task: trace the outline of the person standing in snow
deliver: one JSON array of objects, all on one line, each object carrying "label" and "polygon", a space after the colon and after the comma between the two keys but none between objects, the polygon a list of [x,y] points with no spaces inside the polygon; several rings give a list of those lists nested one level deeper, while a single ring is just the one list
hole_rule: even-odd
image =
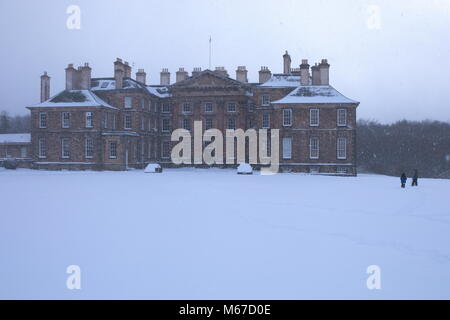
[{"label": "person standing in snow", "polygon": [[407,178],[405,173],[402,173],[401,178],[400,176],[401,184],[401,188],[405,188],[405,183],[406,185]]},{"label": "person standing in snow", "polygon": [[418,171],[416,168],[414,171],[414,174],[412,178],[412,186],[418,186]]}]

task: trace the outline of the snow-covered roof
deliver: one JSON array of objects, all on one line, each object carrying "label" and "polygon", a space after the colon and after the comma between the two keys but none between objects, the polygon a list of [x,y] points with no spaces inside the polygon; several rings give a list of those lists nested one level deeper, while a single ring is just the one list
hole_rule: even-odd
[{"label": "snow-covered roof", "polygon": [[19,133],[17,134],[0,134],[0,143],[30,143],[31,141],[31,134],[27,133]]},{"label": "snow-covered roof", "polygon": [[268,81],[258,86],[261,87],[295,87],[299,86],[300,82],[300,76],[295,75],[283,74],[274,74]]},{"label": "snow-covered roof", "polygon": [[31,107],[105,107],[113,109],[119,109],[107,103],[89,90],[65,90],[56,95],[52,97],[48,100],[44,102],[30,106]]},{"label": "snow-covered roof", "polygon": [[149,93],[159,97],[162,98],[166,98],[171,96],[169,92],[167,87],[155,86],[147,86],[146,88]]},{"label": "snow-covered roof", "polygon": [[343,95],[331,86],[327,85],[326,86],[320,85],[312,85],[308,86],[300,86],[295,89],[289,94],[283,98],[279,100],[272,102],[272,104],[285,104],[318,103],[359,103],[356,101],[348,98]]},{"label": "snow-covered roof", "polygon": [[[106,78],[104,79],[92,79],[91,84],[91,90],[95,91],[106,90],[112,90],[116,89],[115,86],[115,80]],[[127,78],[128,79],[123,79],[123,87],[120,89],[136,89],[143,88],[143,85],[133,79]]]}]

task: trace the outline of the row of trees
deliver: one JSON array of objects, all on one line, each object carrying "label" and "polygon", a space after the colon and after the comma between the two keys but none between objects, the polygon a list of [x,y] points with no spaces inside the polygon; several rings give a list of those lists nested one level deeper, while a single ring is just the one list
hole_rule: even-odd
[{"label": "row of trees", "polygon": [[[421,176],[426,177],[450,177],[450,123],[434,121],[400,121],[393,124],[381,124],[375,121],[361,120],[358,122],[357,137],[357,156],[358,166],[363,170],[376,173],[391,175],[399,175],[403,172],[410,176],[414,169],[418,169]],[[30,132],[30,116],[11,116],[5,111],[0,113],[0,133],[13,133]]]},{"label": "row of trees", "polygon": [[414,169],[418,169],[420,177],[441,177],[450,178],[450,123],[434,121],[419,121],[421,122],[403,120],[392,124],[381,124],[375,121],[360,120],[358,123],[357,136],[357,156],[358,166],[370,172],[399,176],[403,171],[410,177]]},{"label": "row of trees", "polygon": [[0,112],[0,133],[19,133],[30,132],[30,116],[26,115],[20,116],[21,115],[11,116],[5,111]]}]

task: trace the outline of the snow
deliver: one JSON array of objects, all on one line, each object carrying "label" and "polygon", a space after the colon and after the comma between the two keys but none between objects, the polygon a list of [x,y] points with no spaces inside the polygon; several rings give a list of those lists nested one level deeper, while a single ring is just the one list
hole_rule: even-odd
[{"label": "snow", "polygon": [[286,104],[309,103],[359,103],[356,101],[348,98],[343,95],[331,86],[316,85],[306,86],[301,85],[290,93],[290,94],[283,98],[279,100],[272,102],[272,104]]},{"label": "snow", "polygon": [[167,87],[155,86],[147,86],[146,88],[149,93],[161,98],[167,98],[171,96],[172,95],[168,92],[168,88]]},{"label": "snow", "polygon": [[300,85],[300,76],[289,75],[281,74],[274,74],[268,81],[258,86],[261,87],[292,87],[296,87]]},{"label": "snow", "polygon": [[[450,199],[447,195],[450,188],[450,180],[419,179],[419,188],[401,189],[399,178],[375,175],[361,175],[357,177],[334,177],[286,173],[269,176],[254,174],[243,178],[230,169],[166,169],[163,174],[150,177],[141,170],[122,172],[56,172],[20,169],[0,171],[0,194],[2,205],[0,216],[0,298],[110,299],[115,298],[182,299],[250,299],[355,298],[359,299],[424,298],[450,298]],[[68,290],[66,268],[70,265],[79,265],[81,269],[81,290]],[[368,290],[366,270],[371,264],[381,267],[381,290]]]},{"label": "snow", "polygon": [[245,163],[241,163],[238,167],[237,169],[237,173],[240,174],[252,174],[253,172],[253,170],[250,164]]},{"label": "snow", "polygon": [[151,163],[147,165],[144,171],[146,173],[157,173],[160,169],[161,171],[161,166],[159,164]]},{"label": "snow", "polygon": [[31,135],[28,133],[20,133],[18,134],[0,134],[0,143],[30,143],[31,141]]},{"label": "snow", "polygon": [[52,97],[48,100],[41,103],[30,106],[31,107],[106,107],[112,109],[119,109],[113,106],[112,106],[104,101],[92,92],[89,90],[68,90],[69,92],[82,94],[85,98],[85,101],[81,102],[52,102],[52,100],[67,91],[63,91]]}]

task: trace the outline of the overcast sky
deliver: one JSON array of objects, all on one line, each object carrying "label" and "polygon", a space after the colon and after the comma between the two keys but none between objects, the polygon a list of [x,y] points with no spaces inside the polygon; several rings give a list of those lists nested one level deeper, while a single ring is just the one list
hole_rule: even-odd
[{"label": "overcast sky", "polygon": [[[450,0],[367,1],[233,0],[166,0],[162,1],[140,0],[119,1],[107,0],[38,0],[0,0],[0,27],[1,36],[0,69],[2,73],[0,91],[0,109],[15,114],[25,114],[27,105],[39,102],[39,76],[46,70],[51,77],[51,95],[64,89],[64,69],[68,63],[80,64],[88,61],[93,69],[93,77],[113,77],[113,62],[117,56],[134,64],[133,74],[139,68],[145,68],[149,83],[159,84],[159,72],[162,67],[169,68],[173,77],[179,66],[191,71],[193,67],[208,68],[209,37],[212,36],[212,66],[225,66],[232,78],[238,65],[245,65],[249,71],[249,80],[257,82],[259,66],[268,66],[272,72],[282,72],[282,55],[286,49],[291,55],[294,67],[298,67],[302,58],[308,58],[311,64],[326,57],[331,65],[330,82],[339,91],[350,98],[360,101],[357,117],[388,122],[404,119],[418,120],[423,119],[450,121]],[[78,5],[81,11],[81,26],[79,30],[68,29],[66,22],[70,15],[65,12],[70,5]]]}]

